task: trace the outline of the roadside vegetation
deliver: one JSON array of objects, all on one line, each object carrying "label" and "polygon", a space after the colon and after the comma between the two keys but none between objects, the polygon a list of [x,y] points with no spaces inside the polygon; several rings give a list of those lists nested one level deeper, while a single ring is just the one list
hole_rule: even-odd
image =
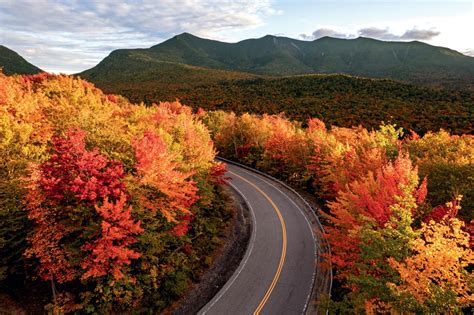
[{"label": "roadside vegetation", "polygon": [[199,114],[211,131],[220,155],[257,168],[316,195],[324,206],[321,212],[332,253],[328,258],[335,271],[336,284],[332,299],[327,305],[337,313],[458,313],[472,308],[474,301],[474,278],[472,273],[474,262],[474,137],[470,135],[452,135],[445,131],[429,132],[421,136],[413,132],[406,133],[394,125],[382,125],[373,131],[360,127],[345,128],[330,126],[318,119],[310,119],[305,127],[282,116],[237,114],[220,111],[203,112]]},{"label": "roadside vegetation", "polygon": [[90,83],[67,76],[43,74],[6,77],[0,73],[0,288],[27,309],[28,313],[49,311],[56,313],[106,313],[135,310],[160,311],[183,294],[211,262],[211,254],[219,246],[233,215],[218,184],[222,182],[223,166],[214,161],[215,151],[207,129],[187,107],[175,102],[146,107],[133,105],[123,97],[104,94]]}]

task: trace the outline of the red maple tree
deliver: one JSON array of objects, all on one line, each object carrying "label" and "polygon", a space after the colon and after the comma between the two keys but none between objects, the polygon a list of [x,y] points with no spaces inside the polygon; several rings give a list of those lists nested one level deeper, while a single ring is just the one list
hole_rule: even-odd
[{"label": "red maple tree", "polygon": [[[71,129],[63,136],[55,136],[52,140],[52,150],[50,158],[32,172],[28,195],[26,199],[28,216],[35,224],[33,231],[29,238],[31,246],[26,252],[26,256],[39,258],[38,275],[45,280],[55,280],[59,282],[66,282],[77,278],[81,273],[79,262],[83,260],[82,266],[88,270],[83,278],[102,275],[111,271],[117,279],[121,277],[120,267],[139,257],[139,255],[126,247],[134,242],[133,235],[141,232],[140,223],[133,223],[131,216],[131,208],[125,209],[126,195],[125,187],[122,182],[123,176],[123,169],[120,162],[109,160],[95,149],[88,152],[85,142],[85,132],[78,129]],[[96,226],[100,226],[100,232],[95,232]],[[88,256],[89,251],[93,252]]]},{"label": "red maple tree", "polygon": [[139,222],[134,222],[131,216],[132,206],[126,207],[125,204],[127,200],[126,196],[122,193],[119,200],[115,203],[111,202],[106,198],[101,206],[96,205],[95,208],[102,220],[101,225],[101,233],[97,239],[82,246],[82,250],[87,251],[91,251],[91,254],[85,258],[81,265],[87,271],[82,275],[82,279],[86,279],[90,277],[100,277],[111,273],[117,281],[123,277],[122,266],[131,264],[131,260],[139,258],[141,254],[127,247],[137,242],[134,236],[143,232]]}]

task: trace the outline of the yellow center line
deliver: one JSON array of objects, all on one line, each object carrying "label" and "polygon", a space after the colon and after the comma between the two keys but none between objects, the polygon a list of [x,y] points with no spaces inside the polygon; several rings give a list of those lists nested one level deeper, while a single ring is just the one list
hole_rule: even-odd
[{"label": "yellow center line", "polygon": [[282,231],[282,248],[281,255],[278,267],[270,286],[267,290],[264,296],[257,307],[253,314],[256,315],[260,314],[264,306],[268,300],[272,292],[276,285],[281,273],[284,263],[286,255],[287,243],[286,225],[281,213],[279,209],[271,198],[262,190],[256,185],[250,181],[239,175],[233,172],[229,171],[230,173],[248,183],[263,195],[270,203],[274,209],[279,219],[281,225]]}]

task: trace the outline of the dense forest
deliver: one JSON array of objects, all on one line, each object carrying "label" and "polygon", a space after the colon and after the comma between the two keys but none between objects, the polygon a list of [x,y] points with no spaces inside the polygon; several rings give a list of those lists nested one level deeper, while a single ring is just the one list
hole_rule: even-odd
[{"label": "dense forest", "polygon": [[[353,125],[360,122],[350,120],[336,124],[328,111],[316,115],[328,115],[328,122],[289,111],[290,120],[283,115],[237,114],[220,110],[194,110],[175,101],[143,106],[130,103],[125,97],[104,93],[92,84],[74,77],[42,73],[38,75],[0,77],[0,292],[6,292],[32,311],[45,306],[48,312],[62,313],[77,312],[108,313],[128,310],[160,312],[185,293],[189,286],[212,261],[212,254],[219,247],[234,214],[221,187],[225,181],[223,165],[214,161],[216,154],[255,167],[315,196],[322,205],[320,213],[331,249],[327,264],[316,268],[334,268],[335,284],[331,300],[318,301],[338,313],[395,311],[401,313],[450,313],[469,311],[473,304],[474,226],[474,136],[460,133],[473,127],[468,106],[469,94],[453,93],[451,101],[465,104],[465,111],[443,125],[437,125],[435,117],[417,110],[418,115],[427,114],[423,129],[413,121],[405,120],[404,128],[389,122],[381,124],[368,113],[360,116],[371,128]],[[343,76],[310,76],[298,78],[297,82],[319,81],[321,95],[333,95],[330,86],[344,88],[346,95],[333,104],[343,104],[355,90],[383,99],[384,94],[399,95],[390,100],[415,99],[450,103],[445,92],[426,94],[428,90],[386,81],[359,79]],[[242,97],[255,97],[258,104],[266,86],[276,95],[289,93],[315,93],[313,89],[282,84],[286,79],[240,81],[252,94],[244,94],[231,90],[235,83],[222,91]],[[408,119],[416,114],[408,110],[395,117]],[[444,125],[455,133],[439,130]],[[208,89],[209,99],[217,91]],[[422,107],[429,113],[428,102]]]},{"label": "dense forest", "polygon": [[148,107],[132,105],[123,97],[104,94],[90,83],[67,76],[59,76],[43,73],[38,75],[6,77],[0,73],[0,293],[6,293],[23,305],[28,313],[43,312],[45,304],[47,312],[56,314],[72,312],[89,313],[106,313],[135,310],[160,311],[186,291],[189,285],[212,261],[211,254],[223,242],[222,237],[234,214],[219,186],[223,180],[223,165],[214,162],[215,151],[207,129],[188,108],[178,103],[165,103]]},{"label": "dense forest", "polygon": [[404,137],[402,129],[392,125],[381,125],[377,130],[369,131],[362,127],[344,128],[326,125],[320,119],[310,119],[305,127],[282,116],[244,114],[240,116],[222,111],[202,112],[198,113],[211,131],[220,155],[260,169],[317,196],[323,204],[320,214],[324,220],[327,238],[331,246],[331,253],[328,258],[335,273],[336,284],[333,291],[333,299],[327,306],[336,313],[361,313],[372,314],[388,312],[424,314],[458,313],[471,310],[474,303],[474,280],[472,272],[474,259],[474,137],[469,135],[451,135],[445,131],[429,132],[422,137],[413,132]]},{"label": "dense forest", "polygon": [[238,78],[236,73],[203,69],[193,69],[183,66],[176,67],[167,64],[168,69],[177,69],[184,83],[180,84],[173,83],[178,79],[162,73],[156,73],[151,70],[150,75],[136,80],[129,80],[135,76],[125,73],[103,81],[89,77],[101,88],[108,92],[123,95],[135,102],[151,103],[161,101],[173,101],[178,99],[183,103],[196,109],[200,107],[207,110],[229,110],[239,113],[276,114],[284,112],[289,118],[304,122],[311,117],[323,118],[327,124],[343,127],[361,125],[369,129],[378,127],[381,122],[397,124],[407,130],[413,130],[421,134],[442,128],[454,134],[472,134],[474,130],[474,93],[466,91],[437,90],[386,80],[360,78],[343,75],[310,75],[279,78]]}]

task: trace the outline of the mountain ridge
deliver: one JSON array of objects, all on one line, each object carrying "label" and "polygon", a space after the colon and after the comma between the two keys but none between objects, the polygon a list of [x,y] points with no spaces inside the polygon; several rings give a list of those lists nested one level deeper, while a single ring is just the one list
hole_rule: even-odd
[{"label": "mountain ridge", "polygon": [[422,85],[453,88],[474,88],[474,58],[448,48],[430,45],[419,41],[404,42],[392,41],[382,41],[365,37],[346,39],[324,37],[311,41],[307,41],[278,36],[268,35],[254,39],[247,39],[234,43],[230,43],[206,39],[187,33],[182,33],[149,48],[135,49],[121,49],[112,52],[96,66],[78,74],[85,77],[92,73],[98,73],[103,62],[109,59],[118,58],[126,65],[130,59],[139,56],[146,59],[176,63],[221,70],[247,73],[266,76],[283,76],[307,74],[346,74],[374,78],[387,78]]},{"label": "mountain ridge", "polygon": [[3,45],[0,45],[0,68],[2,68],[3,73],[7,75],[18,74],[34,74],[39,73],[44,71],[30,63],[20,55],[16,52]]}]

